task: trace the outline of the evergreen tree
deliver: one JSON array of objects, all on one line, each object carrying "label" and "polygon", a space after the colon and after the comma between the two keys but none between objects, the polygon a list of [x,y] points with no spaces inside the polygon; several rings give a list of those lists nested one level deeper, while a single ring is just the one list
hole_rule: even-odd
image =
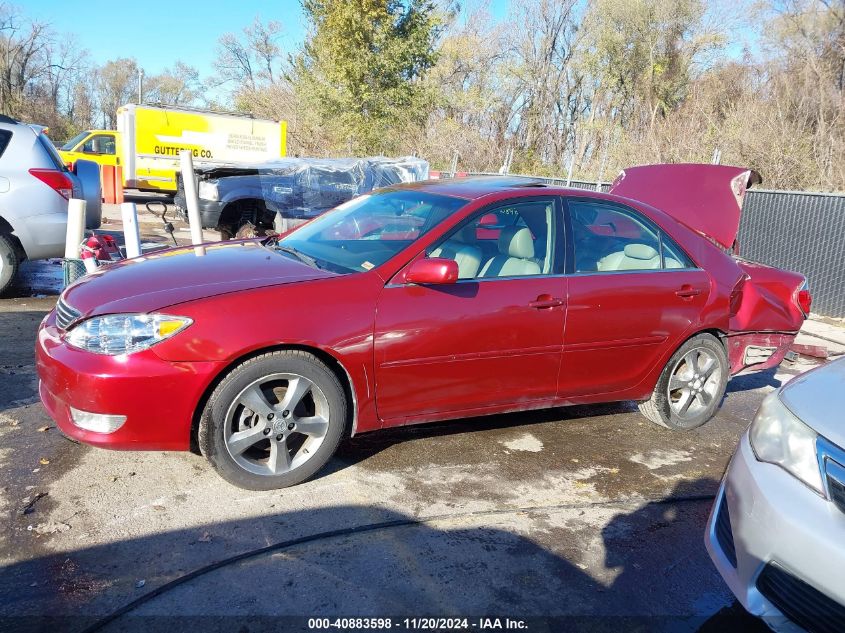
[{"label": "evergreen tree", "polygon": [[305,45],[293,63],[292,80],[299,97],[324,128],[323,132],[336,146],[345,147],[355,153],[389,153],[395,149],[399,131],[409,126],[423,124],[433,100],[430,89],[421,79],[436,62],[435,44],[443,24],[443,17],[432,0],[303,0],[303,8],[311,26]]}]

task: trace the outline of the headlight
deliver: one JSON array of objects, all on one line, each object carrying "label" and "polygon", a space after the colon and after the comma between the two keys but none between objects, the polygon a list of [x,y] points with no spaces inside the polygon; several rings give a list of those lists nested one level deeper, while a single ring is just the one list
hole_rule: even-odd
[{"label": "headlight", "polygon": [[65,340],[71,346],[94,353],[111,355],[131,354],[148,348],[176,334],[191,324],[192,320],[188,318],[161,314],[119,314],[91,318],[72,328],[68,333]]},{"label": "headlight", "polygon": [[756,458],[760,461],[776,464],[818,492],[823,493],[823,485],[816,450],[817,433],[794,416],[781,401],[776,391],[765,398],[750,428],[749,439]]},{"label": "headlight", "polygon": [[200,181],[198,188],[198,197],[204,199],[212,201],[217,201],[219,197],[217,183],[208,181]]}]

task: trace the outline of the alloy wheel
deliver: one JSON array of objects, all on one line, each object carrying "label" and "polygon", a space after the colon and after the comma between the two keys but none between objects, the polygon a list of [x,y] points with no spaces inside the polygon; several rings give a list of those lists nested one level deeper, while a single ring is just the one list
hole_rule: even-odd
[{"label": "alloy wheel", "polygon": [[309,379],[295,373],[276,373],[256,380],[243,389],[233,401],[227,412],[224,433],[226,449],[237,464],[246,470],[255,474],[267,476],[279,475],[300,467],[314,455],[326,436],[329,426],[329,409],[328,400],[320,388]]},{"label": "alloy wheel", "polygon": [[722,376],[722,371],[720,363],[714,352],[704,347],[698,347],[691,350],[681,357],[672,369],[667,389],[668,400],[672,413],[682,419],[693,419],[710,406],[718,391]]}]

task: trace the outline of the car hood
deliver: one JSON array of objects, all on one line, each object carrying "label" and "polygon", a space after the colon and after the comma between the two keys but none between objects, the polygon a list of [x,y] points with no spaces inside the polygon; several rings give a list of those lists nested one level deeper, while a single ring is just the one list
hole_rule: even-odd
[{"label": "car hood", "polygon": [[799,376],[788,383],[780,392],[780,398],[793,414],[818,433],[839,446],[845,448],[845,421],[842,414],[845,409],[845,357],[826,364]]},{"label": "car hood", "polygon": [[736,240],[745,193],[753,184],[759,184],[762,180],[759,174],[751,169],[731,166],[700,164],[662,164],[631,167],[623,170],[611,186],[610,193],[645,203],[663,211],[695,231],[715,241],[725,248],[730,249]]},{"label": "car hood", "polygon": [[105,266],[68,287],[62,297],[65,303],[85,316],[123,312],[149,312],[179,303],[231,292],[334,276],[334,273],[316,269],[265,247],[256,241],[237,241],[182,248],[169,249]]}]

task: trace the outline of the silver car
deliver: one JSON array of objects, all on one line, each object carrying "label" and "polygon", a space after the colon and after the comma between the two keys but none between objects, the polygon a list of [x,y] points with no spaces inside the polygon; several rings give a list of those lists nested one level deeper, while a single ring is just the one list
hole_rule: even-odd
[{"label": "silver car", "polygon": [[74,197],[87,199],[86,228],[97,228],[100,223],[100,196],[99,177],[94,163],[82,166],[79,177],[67,169],[51,142],[40,130],[0,114],[0,294],[10,286],[22,259],[42,259],[63,256],[66,234],[68,199]]},{"label": "silver car", "polygon": [[705,541],[710,556],[733,593],[750,613],[762,617],[771,627],[780,630],[845,631],[845,359],[840,359],[801,375],[765,398],[750,428],[742,438],[728,468],[708,522]]}]

